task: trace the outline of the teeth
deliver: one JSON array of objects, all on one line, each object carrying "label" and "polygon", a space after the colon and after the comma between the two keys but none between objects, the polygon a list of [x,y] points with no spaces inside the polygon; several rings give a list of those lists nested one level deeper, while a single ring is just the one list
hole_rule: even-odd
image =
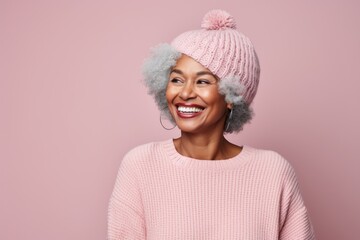
[{"label": "teeth", "polygon": [[195,107],[191,107],[179,106],[178,109],[178,111],[188,113],[194,113],[201,112],[203,109]]}]

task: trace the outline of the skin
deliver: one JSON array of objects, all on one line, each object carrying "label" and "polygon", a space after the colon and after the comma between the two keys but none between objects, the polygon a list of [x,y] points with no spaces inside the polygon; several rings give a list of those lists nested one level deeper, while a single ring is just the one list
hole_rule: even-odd
[{"label": "skin", "polygon": [[[169,109],[178,127],[181,131],[181,136],[173,141],[176,149],[181,155],[201,160],[223,160],[234,157],[240,153],[242,148],[229,142],[224,138],[223,133],[227,113],[232,106],[230,103],[226,103],[224,96],[219,93],[218,88],[218,78],[202,65],[187,55],[182,55],[172,69],[170,74],[166,92],[166,97]],[[178,106],[185,106],[201,108],[202,112],[192,113],[185,113],[178,110]]]}]

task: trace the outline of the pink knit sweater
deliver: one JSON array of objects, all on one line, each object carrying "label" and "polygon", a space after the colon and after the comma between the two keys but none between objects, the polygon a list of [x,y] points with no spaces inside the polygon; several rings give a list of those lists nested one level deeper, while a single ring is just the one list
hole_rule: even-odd
[{"label": "pink knit sweater", "polygon": [[273,151],[259,150],[245,145],[240,154],[231,159],[223,160],[198,160],[180,155],[176,150],[172,140],[144,145],[131,150],[124,158],[121,164],[109,205],[108,214],[108,240],[126,239],[171,240],[175,239],[184,240],[192,239],[213,240],[227,239],[256,240],[287,239],[291,240],[315,239],[313,231],[299,189],[293,169],[285,159]]}]

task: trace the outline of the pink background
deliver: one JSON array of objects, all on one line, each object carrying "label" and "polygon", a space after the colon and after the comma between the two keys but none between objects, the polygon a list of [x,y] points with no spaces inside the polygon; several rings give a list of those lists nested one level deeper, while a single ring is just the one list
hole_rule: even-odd
[{"label": "pink background", "polygon": [[359,123],[360,61],[359,0],[305,1],[269,1],[265,0],[227,1],[172,1],[166,0],[144,1],[31,1],[1,0],[0,5],[0,219],[0,240],[36,239],[45,240],[105,239],[107,204],[122,157],[129,149],[139,144],[179,136],[178,130],[166,131],[159,125],[159,113],[141,82],[141,66],[151,47],[161,42],[167,42],[183,31],[198,28],[204,13],[213,8],[224,8],[235,17],[239,29],[251,38],[256,47],[262,67],[260,86],[253,105],[256,115],[251,125],[246,125],[244,132],[230,137],[236,144],[276,150],[288,159],[296,169],[303,195],[319,240],[359,239],[360,193]]}]

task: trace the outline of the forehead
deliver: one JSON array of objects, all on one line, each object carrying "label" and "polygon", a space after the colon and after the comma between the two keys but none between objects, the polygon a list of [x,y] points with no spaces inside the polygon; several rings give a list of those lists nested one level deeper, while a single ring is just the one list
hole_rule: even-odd
[{"label": "forehead", "polygon": [[198,62],[192,58],[184,54],[183,53],[179,59],[178,59],[174,68],[188,68],[189,70],[194,69],[192,70],[205,71],[211,72],[211,71]]},{"label": "forehead", "polygon": [[217,80],[218,78],[207,68],[192,58],[184,54],[182,54],[182,56],[177,60],[176,65],[172,68],[171,73],[175,73],[185,75],[208,75],[213,77]]}]

